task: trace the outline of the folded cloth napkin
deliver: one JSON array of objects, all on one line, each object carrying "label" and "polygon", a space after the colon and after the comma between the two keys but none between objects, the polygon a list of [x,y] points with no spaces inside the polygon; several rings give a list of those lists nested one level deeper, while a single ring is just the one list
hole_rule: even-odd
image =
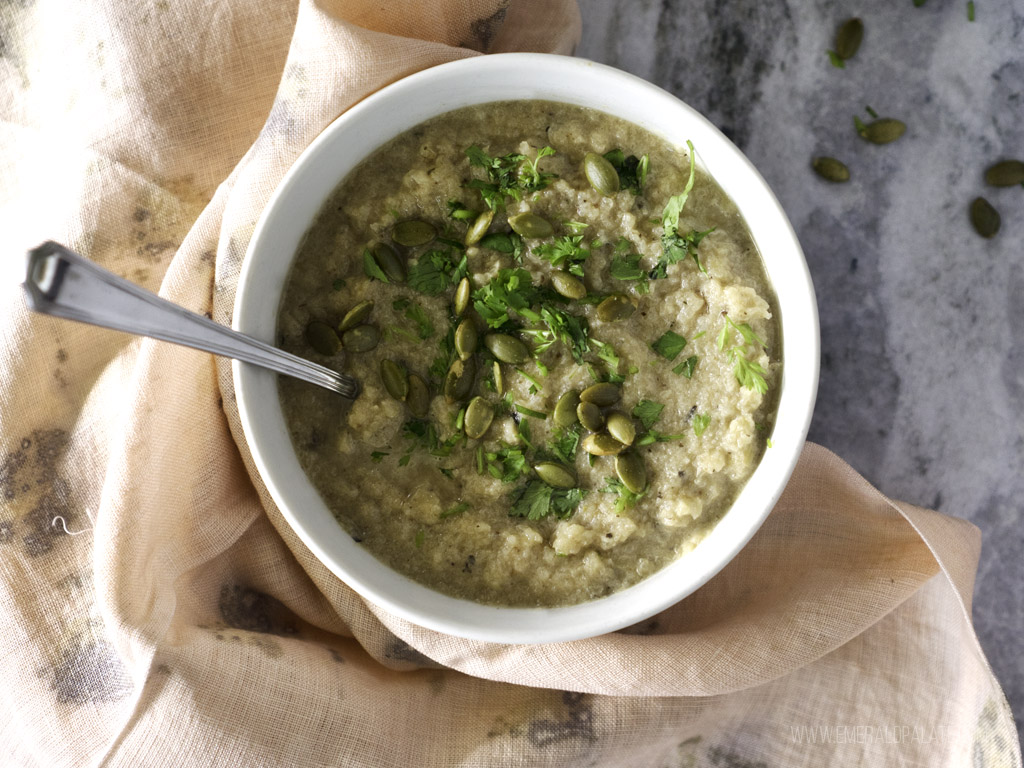
[{"label": "folded cloth napkin", "polygon": [[[241,434],[228,363],[194,351],[28,314],[16,285],[7,280],[0,303],[0,753],[10,766],[480,766],[845,766],[849,765],[1020,766],[1020,752],[1011,714],[970,627],[970,600],[979,551],[978,531],[963,521],[886,499],[830,452],[808,444],[786,493],[756,537],[720,575],[685,601],[631,631],[549,646],[505,646],[452,638],[412,625],[362,600],[321,565],[289,529],[259,480]],[[409,73],[457,58],[510,49],[570,53],[579,35],[579,12],[571,0],[438,0],[388,4],[359,0],[302,0],[297,4],[215,0],[139,3],[99,0],[88,4],[6,3],[0,11],[2,97],[0,201],[7,264],[27,247],[51,237],[176,302],[229,324],[239,266],[255,221],[286,168],[329,121],[370,92]]]}]

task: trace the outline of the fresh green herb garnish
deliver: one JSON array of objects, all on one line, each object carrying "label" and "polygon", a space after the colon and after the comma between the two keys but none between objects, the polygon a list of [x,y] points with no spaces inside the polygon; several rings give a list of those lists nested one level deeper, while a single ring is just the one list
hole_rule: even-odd
[{"label": "fresh green herb garnish", "polygon": [[633,155],[625,156],[621,149],[614,149],[603,155],[612,165],[619,177],[620,189],[631,191],[634,196],[641,194],[649,169],[649,156],[645,154],[640,159]]},{"label": "fresh green herb garnish", "polygon": [[611,344],[594,339],[590,341],[595,350],[597,357],[603,361],[609,368],[613,372],[617,374],[620,359]]},{"label": "fresh green herb garnish", "polygon": [[574,464],[578,448],[581,440],[580,425],[576,424],[571,427],[559,430],[553,436],[552,441],[548,445],[549,452],[561,462],[569,466]]},{"label": "fresh green herb garnish", "polygon": [[632,253],[615,254],[611,260],[609,273],[612,278],[624,281],[641,281],[646,282],[647,278],[647,272],[640,267],[640,255]]},{"label": "fresh green herb garnish", "polygon": [[499,329],[510,322],[509,310],[513,310],[518,314],[532,321],[540,320],[540,315],[530,310],[530,306],[539,298],[539,291],[532,283],[530,273],[524,269],[501,269],[493,279],[473,293],[474,307],[490,328]]},{"label": "fresh green herb garnish", "polygon": [[439,352],[432,362],[428,370],[429,377],[435,382],[442,382],[451,365],[454,361],[456,354],[454,343],[455,324],[449,323],[448,329],[445,335],[441,340],[439,346]]},{"label": "fresh green herb garnish", "polygon": [[375,463],[379,463],[386,457],[391,454],[387,452],[378,451],[374,451],[370,454],[371,460]]},{"label": "fresh green herb garnish", "polygon": [[468,273],[468,262],[465,254],[453,253],[453,248],[444,250],[432,250],[419,257],[417,261],[409,263],[407,279],[408,285],[418,292],[434,296],[439,295],[459,282]]},{"label": "fresh green herb garnish", "polygon": [[599,489],[603,493],[612,493],[618,495],[615,504],[615,510],[619,513],[623,512],[627,507],[631,506],[646,494],[646,491],[638,494],[631,491],[616,477],[607,477],[605,488]]},{"label": "fresh green herb garnish", "polygon": [[669,434],[661,433],[655,430],[651,430],[636,440],[636,445],[639,446],[649,445],[658,442],[669,442],[684,439],[687,434]]},{"label": "fresh green herb garnish", "polygon": [[698,438],[702,435],[710,423],[712,417],[708,414],[698,414],[693,416],[691,422],[694,433]]},{"label": "fresh green herb garnish", "polygon": [[689,152],[690,171],[688,180],[681,194],[671,197],[665,206],[662,216],[662,222],[666,235],[678,233],[678,219],[694,184],[695,178],[695,153],[692,141],[686,141]]},{"label": "fresh green herb garnish", "polygon": [[657,340],[650,346],[658,355],[672,362],[677,357],[686,345],[687,341],[684,337],[672,331],[667,331]]},{"label": "fresh green herb garnish", "polygon": [[865,105],[865,111],[874,119],[879,119],[879,114],[868,105]]},{"label": "fresh green herb garnish", "polygon": [[400,311],[404,310],[404,315],[416,324],[418,332],[419,339],[424,340],[431,338],[436,332],[435,328],[423,307],[419,304],[403,298],[393,302],[393,307],[396,311]]},{"label": "fresh green herb garnish", "polygon": [[557,178],[555,174],[539,172],[538,163],[542,158],[556,154],[556,150],[548,145],[538,150],[535,160],[524,159],[519,171],[519,179],[523,190],[529,192],[538,191],[547,187],[552,178]]},{"label": "fresh green herb garnish", "polygon": [[469,509],[471,505],[467,502],[462,502],[440,513],[439,519],[446,519],[461,514]]},{"label": "fresh green herb garnish", "polygon": [[513,491],[510,495],[511,508],[508,515],[515,517],[524,517],[531,520],[538,520],[553,515],[561,519],[568,518],[576,509],[584,496],[584,491],[578,488],[572,489],[556,489],[547,485],[537,478],[531,478],[523,485]]},{"label": "fresh green herb garnish", "polygon": [[660,415],[665,406],[657,402],[645,399],[640,401],[632,410],[632,415],[640,420],[645,430],[650,430],[660,417]]},{"label": "fresh green herb garnish", "polygon": [[422,548],[425,541],[425,531],[421,529],[417,531],[415,535],[414,542],[416,548]]},{"label": "fresh green herb garnish", "polygon": [[530,337],[535,343],[535,353],[539,354],[547,349],[556,341],[560,341],[568,348],[577,364],[582,364],[584,355],[590,351],[589,325],[585,317],[575,315],[549,304],[545,304],[540,307],[539,318],[547,328],[539,329],[526,329],[521,332]]},{"label": "fresh green herb garnish", "polygon": [[698,356],[692,355],[672,369],[674,373],[684,375],[687,379],[691,379],[698,361]]},{"label": "fresh green herb garnish", "polygon": [[338,278],[333,281],[332,286],[332,290],[339,291],[346,286],[346,282],[343,278]]},{"label": "fresh green herb garnish", "polygon": [[725,324],[717,339],[719,349],[724,350],[729,342],[730,328],[740,338],[726,351],[734,366],[734,374],[741,385],[764,395],[769,388],[764,377],[768,372],[758,363],[750,358],[765,347],[765,342],[758,337],[747,323],[736,324],[726,315]]},{"label": "fresh green herb garnish", "polygon": [[563,267],[572,274],[582,277],[583,273],[582,263],[590,256],[591,251],[583,247],[583,235],[566,235],[550,243],[546,243],[533,248],[534,254],[548,261],[555,267]]},{"label": "fresh green herb garnish", "polygon": [[968,0],[967,5],[967,17],[969,22],[975,22],[975,4],[972,0]]},{"label": "fresh green herb garnish", "polygon": [[662,256],[649,274],[650,279],[661,279],[667,277],[667,268],[672,265],[689,257],[692,258],[698,269],[707,275],[707,271],[699,259],[698,248],[702,239],[715,230],[713,228],[700,232],[693,230],[682,236],[675,232],[670,235],[666,233],[662,239],[663,251]]},{"label": "fresh green herb garnish", "polygon": [[527,419],[523,419],[516,411],[517,421],[517,431],[520,437],[530,450],[535,450],[535,446],[532,441],[532,437],[530,423]]},{"label": "fresh green herb garnish", "polygon": [[515,482],[527,469],[527,464],[525,454],[519,447],[504,445],[496,451],[482,454],[487,463],[486,467],[489,474],[505,483]]},{"label": "fresh green herb garnish", "polygon": [[[577,221],[567,221],[563,223],[564,228],[569,231],[573,235],[577,235],[582,234],[584,230],[589,226],[586,223]],[[599,243],[595,246],[593,243],[591,247],[598,247]]]},{"label": "fresh green herb garnish", "polygon": [[479,246],[510,255],[517,263],[521,262],[522,257],[525,247],[522,237],[514,232],[511,231],[506,233],[501,232],[486,234],[479,242]]},{"label": "fresh green herb garnish", "polygon": [[516,403],[513,406],[515,411],[522,415],[541,420],[546,420],[548,416],[546,413],[534,410],[520,404]]},{"label": "fresh green herb garnish", "polygon": [[504,208],[507,197],[519,201],[523,192],[534,192],[546,187],[555,175],[539,172],[538,163],[541,158],[556,153],[550,146],[539,150],[536,159],[531,161],[524,154],[512,153],[498,157],[492,157],[476,144],[465,150],[471,166],[485,169],[488,180],[472,179],[466,186],[478,190],[487,206],[495,211]]},{"label": "fresh green herb garnish", "polygon": [[475,219],[479,213],[464,206],[461,202],[455,200],[448,200],[447,205],[450,219],[463,221]]},{"label": "fresh green herb garnish", "polygon": [[371,279],[375,279],[385,283],[390,283],[389,279],[377,263],[373,256],[372,252],[368,249],[364,249],[363,254],[363,265],[364,273]]}]

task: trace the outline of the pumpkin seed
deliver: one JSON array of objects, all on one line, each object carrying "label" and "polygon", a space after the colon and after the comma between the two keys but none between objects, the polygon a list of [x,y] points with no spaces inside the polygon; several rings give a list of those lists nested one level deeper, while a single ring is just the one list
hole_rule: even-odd
[{"label": "pumpkin seed", "polygon": [[525,343],[514,337],[504,334],[491,333],[484,337],[484,344],[499,361],[516,365],[524,363],[530,358],[530,353]]},{"label": "pumpkin seed", "polygon": [[532,239],[550,237],[553,233],[553,228],[550,222],[542,217],[531,212],[524,212],[508,218],[508,222],[513,231],[523,237]]},{"label": "pumpkin seed", "polygon": [[476,350],[478,343],[478,332],[474,322],[471,318],[465,318],[460,323],[456,329],[454,336],[454,343],[455,349],[460,359],[465,360],[472,356]]},{"label": "pumpkin seed", "polygon": [[534,469],[540,479],[546,484],[554,488],[567,489],[575,488],[577,485],[577,480],[575,474],[568,468],[558,463],[552,462],[543,462],[535,465]]},{"label": "pumpkin seed", "polygon": [[336,355],[341,348],[341,342],[337,334],[329,324],[321,321],[311,321],[305,331],[305,340],[317,353],[327,356]]},{"label": "pumpkin seed", "polygon": [[504,394],[504,383],[501,365],[498,361],[494,361],[492,371],[496,394],[500,397]]},{"label": "pumpkin seed", "polygon": [[436,237],[436,228],[428,222],[413,219],[396,223],[392,229],[392,240],[400,245],[407,247],[414,247],[427,244]]},{"label": "pumpkin seed", "polygon": [[838,183],[847,182],[850,178],[850,172],[846,165],[840,161],[831,157],[823,156],[813,158],[812,163],[813,170],[820,176],[825,179],[832,182]]},{"label": "pumpkin seed", "polygon": [[494,410],[493,405],[481,396],[476,396],[470,402],[467,408],[464,420],[464,430],[467,437],[475,439],[483,436],[490,426],[494,418]]},{"label": "pumpkin seed", "polygon": [[345,351],[360,353],[369,351],[377,347],[381,337],[381,331],[376,325],[366,324],[345,331],[341,338]]},{"label": "pumpkin seed", "polygon": [[602,382],[593,385],[583,390],[580,395],[580,399],[586,402],[590,402],[601,407],[611,406],[621,398],[621,392],[619,387],[609,382]]},{"label": "pumpkin seed", "polygon": [[557,427],[568,428],[575,424],[578,420],[577,409],[580,404],[579,393],[575,390],[569,390],[562,395],[557,402],[553,412],[553,420]]},{"label": "pumpkin seed", "polygon": [[581,444],[585,452],[595,456],[616,455],[625,450],[625,446],[610,435],[603,433],[595,433],[585,437]]},{"label": "pumpkin seed", "polygon": [[406,277],[406,270],[403,262],[391,246],[383,242],[379,242],[372,247],[371,252],[374,260],[387,277],[393,282],[401,283],[405,281]]},{"label": "pumpkin seed", "polygon": [[489,209],[478,215],[467,231],[464,242],[466,246],[474,245],[480,241],[486,233],[492,222],[494,215],[494,211]]},{"label": "pumpkin seed", "polygon": [[636,494],[642,493],[645,489],[647,484],[647,478],[645,466],[640,456],[631,452],[619,454],[615,458],[615,470],[620,480],[627,489]]},{"label": "pumpkin seed", "polygon": [[985,177],[985,182],[991,186],[1002,187],[1006,187],[1024,183],[1024,162],[1017,160],[1006,160],[995,164],[986,170]]},{"label": "pumpkin seed", "polygon": [[429,389],[423,379],[419,376],[415,374],[409,374],[408,379],[408,389],[406,401],[407,406],[411,414],[417,418],[424,418],[428,415],[431,399]]},{"label": "pumpkin seed", "polygon": [[612,411],[607,415],[606,420],[607,430],[611,436],[624,445],[631,446],[636,436],[636,430],[635,425],[631,419],[625,414],[619,411]]},{"label": "pumpkin seed", "polygon": [[590,402],[579,402],[576,409],[576,415],[580,423],[588,430],[595,432],[603,428],[605,421],[604,416],[599,406]]},{"label": "pumpkin seed", "polygon": [[604,299],[596,308],[597,318],[603,322],[617,322],[629,318],[634,312],[636,308],[626,295],[622,294],[614,294]]},{"label": "pumpkin seed", "polygon": [[591,186],[600,194],[607,197],[613,196],[619,191],[620,181],[618,173],[608,159],[595,153],[587,153],[584,158],[583,165],[583,172]]},{"label": "pumpkin seed", "polygon": [[345,314],[338,328],[338,332],[342,333],[365,322],[374,307],[374,301],[368,300],[357,304]]},{"label": "pumpkin seed", "polygon": [[867,141],[876,144],[886,144],[894,141],[901,137],[906,131],[906,126],[902,121],[891,118],[880,118],[865,125],[858,130],[858,134]]},{"label": "pumpkin seed", "polygon": [[583,282],[571,274],[564,272],[554,272],[551,277],[552,285],[559,294],[567,298],[578,300],[586,296],[587,290]]},{"label": "pumpkin seed", "polygon": [[858,18],[850,18],[841,25],[837,32],[835,42],[835,51],[839,58],[846,60],[852,58],[856,53],[862,41],[864,29],[862,20]]},{"label": "pumpkin seed", "polygon": [[409,389],[408,374],[403,366],[389,359],[383,359],[380,364],[380,374],[384,387],[390,396],[399,401],[406,401]]},{"label": "pumpkin seed", "polygon": [[971,223],[978,234],[985,238],[995,237],[1001,226],[1001,217],[997,210],[983,197],[978,197],[971,203],[969,211]]},{"label": "pumpkin seed", "polygon": [[457,287],[454,298],[454,310],[457,317],[462,315],[468,306],[471,288],[469,278],[464,276],[460,281]]},{"label": "pumpkin seed", "polygon": [[446,400],[449,404],[465,401],[472,390],[476,369],[474,358],[470,357],[466,360],[455,360],[449,369],[443,384],[443,393]]}]

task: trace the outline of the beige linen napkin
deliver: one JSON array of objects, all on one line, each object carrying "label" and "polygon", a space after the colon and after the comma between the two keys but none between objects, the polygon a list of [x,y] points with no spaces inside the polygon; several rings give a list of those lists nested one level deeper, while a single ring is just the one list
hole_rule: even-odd
[{"label": "beige linen napkin", "polygon": [[[628,632],[550,646],[503,646],[455,639],[416,627],[365,603],[314,559],[287,527],[256,475],[241,435],[228,364],[201,353],[29,314],[11,279],[0,285],[0,763],[15,766],[468,766],[489,765],[688,766],[1021,765],[1012,717],[970,625],[970,603],[979,547],[978,531],[961,520],[887,500],[831,453],[809,444],[781,501],[750,545],[711,583],[677,606]],[[229,324],[238,269],[255,221],[283,171],[329,121],[368,93],[411,72],[457,58],[510,49],[570,53],[579,35],[579,12],[570,0],[436,0],[414,3],[324,0],[288,4],[205,0],[56,4],[39,1],[0,4],[2,262],[11,274],[25,248],[51,237],[180,304]]]}]

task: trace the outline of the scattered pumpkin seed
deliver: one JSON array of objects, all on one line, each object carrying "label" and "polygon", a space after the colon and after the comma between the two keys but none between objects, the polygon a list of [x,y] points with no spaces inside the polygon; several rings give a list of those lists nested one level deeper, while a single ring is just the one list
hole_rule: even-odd
[{"label": "scattered pumpkin seed", "polygon": [[546,484],[554,488],[567,489],[575,488],[577,485],[577,479],[574,473],[568,468],[556,462],[543,462],[535,465],[534,469],[539,478]]},{"label": "scattered pumpkin seed", "polygon": [[600,407],[591,402],[580,401],[577,406],[576,411],[577,420],[588,430],[595,432],[603,428],[605,423],[605,419]]},{"label": "scattered pumpkin seed", "polygon": [[813,158],[812,163],[813,170],[820,176],[825,179],[832,182],[838,183],[847,182],[850,178],[850,172],[846,165],[835,158],[824,156]]},{"label": "scattered pumpkin seed", "polygon": [[465,311],[468,306],[471,288],[470,282],[468,277],[463,277],[460,281],[457,287],[454,298],[454,312],[457,317],[461,316]]},{"label": "scattered pumpkin seed", "polygon": [[346,351],[360,353],[370,351],[378,346],[381,336],[380,330],[376,325],[370,324],[364,324],[350,329],[344,332],[341,337],[342,343]]},{"label": "scattered pumpkin seed", "polygon": [[392,282],[400,283],[405,281],[406,277],[406,271],[405,266],[402,260],[391,246],[383,242],[379,242],[371,248],[372,256],[377,265]]},{"label": "scattered pumpkin seed", "polygon": [[364,323],[374,308],[374,301],[368,300],[357,304],[345,314],[338,328],[338,332],[342,333],[348,330]]},{"label": "scattered pumpkin seed", "polygon": [[409,390],[408,374],[403,366],[389,359],[383,359],[380,364],[380,375],[384,386],[389,395],[399,401],[406,401]]},{"label": "scattered pumpkin seed", "polygon": [[417,418],[425,418],[428,414],[431,399],[429,389],[427,385],[421,377],[415,374],[409,374],[408,379],[408,389],[406,401],[407,406],[411,414]]},{"label": "scattered pumpkin seed", "polygon": [[468,228],[464,242],[466,246],[474,245],[479,242],[486,233],[493,220],[494,214],[494,210],[488,209],[477,216],[472,225]]},{"label": "scattered pumpkin seed", "polygon": [[494,410],[493,405],[481,396],[476,396],[470,402],[465,413],[464,430],[467,437],[475,439],[482,437],[490,426],[494,418]]},{"label": "scattered pumpkin seed", "polygon": [[503,375],[500,362],[494,360],[492,371],[496,394],[500,397],[504,394],[504,384]]},{"label": "scattered pumpkin seed", "polygon": [[838,28],[835,41],[835,52],[842,60],[847,60],[853,57],[861,45],[864,30],[863,23],[860,18],[849,18]]},{"label": "scattered pumpkin seed", "polygon": [[617,455],[625,450],[625,446],[610,435],[605,433],[596,433],[588,435],[581,444],[585,452],[594,456]]},{"label": "scattered pumpkin seed", "polygon": [[475,324],[471,318],[464,318],[457,327],[454,336],[454,347],[461,360],[466,360],[474,354],[477,348],[478,342],[478,331]]},{"label": "scattered pumpkin seed", "polygon": [[898,139],[906,132],[906,126],[902,121],[892,118],[879,118],[859,128],[857,133],[864,139],[875,144],[888,144]]},{"label": "scattered pumpkin seed", "polygon": [[633,314],[636,308],[627,296],[623,294],[613,294],[604,299],[596,308],[597,318],[603,322],[616,322],[627,319]]},{"label": "scattered pumpkin seed", "polygon": [[619,411],[613,411],[606,415],[606,422],[607,430],[611,436],[626,446],[630,446],[636,438],[636,429],[635,425],[630,417]]},{"label": "scattered pumpkin seed", "polygon": [[485,346],[499,361],[516,365],[524,363],[530,358],[530,353],[525,343],[518,339],[506,334],[491,333],[484,337]]},{"label": "scattered pumpkin seed", "polygon": [[575,390],[569,390],[562,395],[557,402],[553,412],[553,419],[556,426],[563,428],[568,428],[578,422],[577,409],[580,404],[580,400],[579,393]]},{"label": "scattered pumpkin seed", "polygon": [[414,247],[427,244],[436,237],[436,228],[431,224],[421,220],[412,219],[396,223],[392,229],[392,240],[400,245],[407,247]]},{"label": "scattered pumpkin seed", "polygon": [[552,285],[559,294],[569,299],[578,300],[586,296],[587,290],[583,282],[574,276],[566,272],[553,272],[551,277]]},{"label": "scattered pumpkin seed", "polygon": [[533,239],[549,237],[553,235],[553,228],[550,222],[542,217],[531,212],[524,212],[508,218],[508,222],[513,231],[525,238]]},{"label": "scattered pumpkin seed", "polygon": [[984,238],[991,238],[995,236],[1001,227],[1001,217],[997,210],[983,197],[978,197],[971,203],[969,211],[971,222],[976,232]]},{"label": "scattered pumpkin seed", "polygon": [[999,187],[1005,187],[1014,186],[1018,184],[1024,183],[1024,162],[1017,160],[1006,160],[995,164],[986,170],[985,175],[985,182],[989,185]]},{"label": "scattered pumpkin seed", "polygon": [[327,356],[337,355],[341,348],[341,342],[335,330],[327,323],[315,320],[308,323],[305,333],[306,342],[319,354]]},{"label": "scattered pumpkin seed", "polygon": [[611,406],[621,398],[621,391],[618,386],[609,382],[600,382],[589,387],[583,390],[580,395],[581,401],[593,403],[601,407]]},{"label": "scattered pumpkin seed", "polygon": [[620,480],[627,489],[636,494],[642,493],[645,489],[647,484],[647,476],[644,464],[640,456],[631,452],[618,454],[615,458],[615,470]]},{"label": "scattered pumpkin seed", "polygon": [[584,158],[583,165],[583,172],[593,189],[603,196],[609,197],[614,195],[619,191],[620,183],[618,172],[608,159],[596,153],[587,153]]},{"label": "scattered pumpkin seed", "polygon": [[446,400],[450,404],[464,401],[468,398],[473,386],[476,369],[474,358],[470,357],[466,360],[457,360],[453,362],[446,375],[443,386],[443,394]]}]

